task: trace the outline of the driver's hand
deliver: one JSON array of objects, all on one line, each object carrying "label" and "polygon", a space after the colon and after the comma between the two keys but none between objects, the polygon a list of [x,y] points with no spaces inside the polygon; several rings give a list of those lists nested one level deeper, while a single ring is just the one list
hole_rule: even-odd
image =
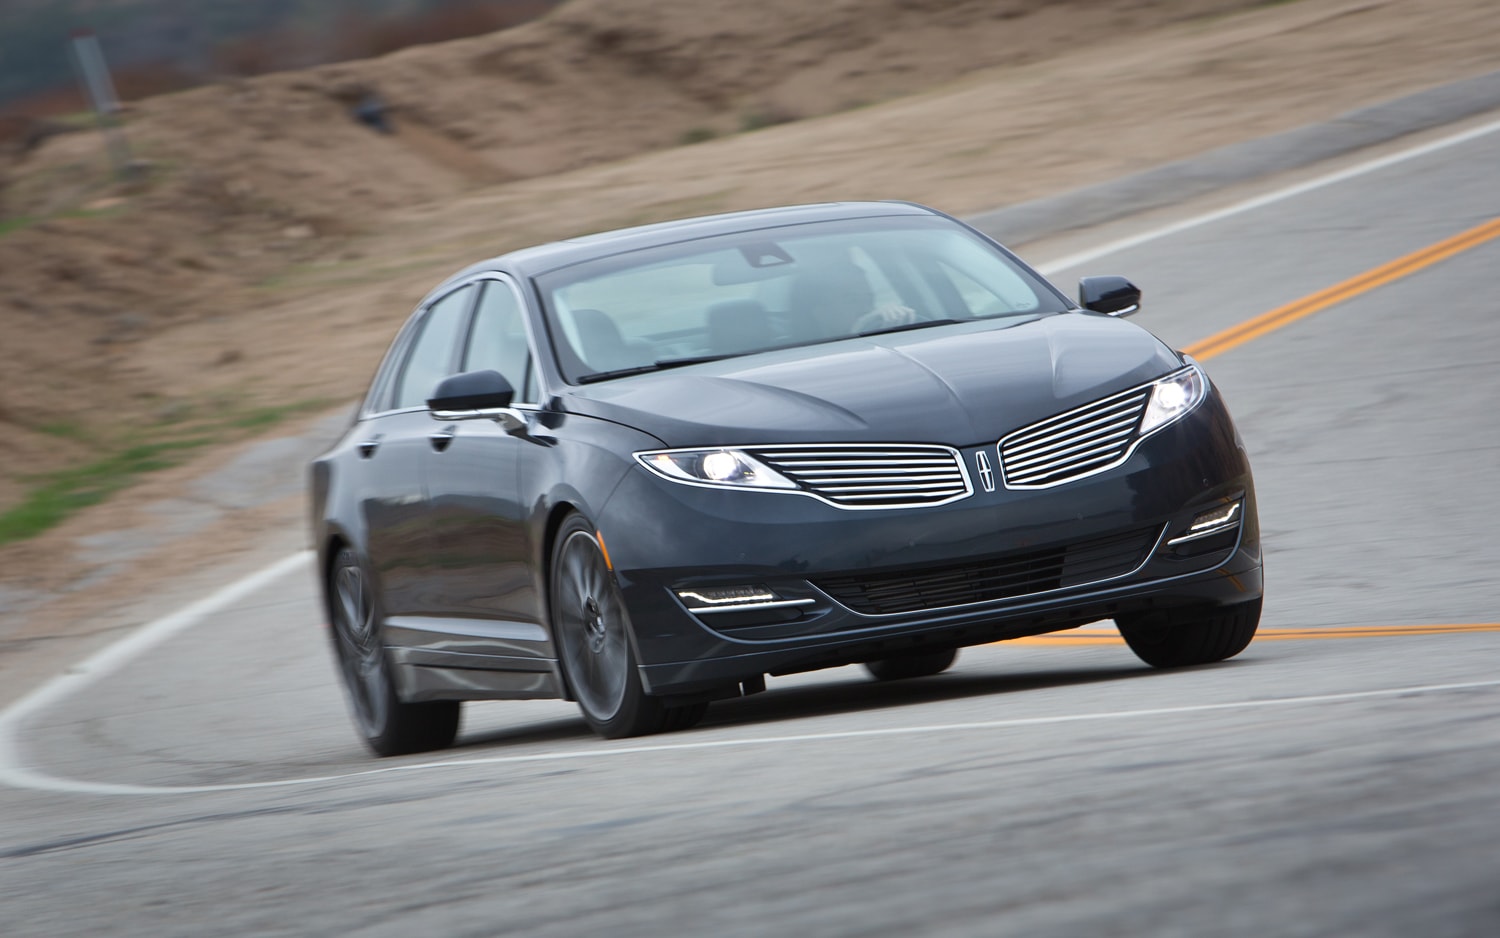
[{"label": "driver's hand", "polygon": [[916,321],[916,313],[912,308],[896,303],[889,303],[881,306],[859,317],[853,325],[853,332],[857,333],[909,324]]}]

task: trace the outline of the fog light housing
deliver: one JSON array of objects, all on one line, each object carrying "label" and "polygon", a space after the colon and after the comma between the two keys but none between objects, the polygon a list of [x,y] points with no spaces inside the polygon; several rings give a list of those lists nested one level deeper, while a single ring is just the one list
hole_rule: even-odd
[{"label": "fog light housing", "polygon": [[1200,513],[1193,520],[1184,534],[1168,541],[1168,546],[1175,546],[1233,530],[1240,525],[1243,507],[1243,499],[1237,500]]},{"label": "fog light housing", "polygon": [[675,591],[678,597],[692,609],[696,607],[715,607],[774,601],[778,598],[775,593],[763,587],[749,586],[732,586],[728,587],[697,587],[689,589],[679,589]]},{"label": "fog light housing", "polygon": [[673,592],[689,611],[696,614],[783,608],[814,604],[812,598],[784,599],[767,587],[759,585],[733,585],[729,586],[698,586],[675,588]]}]

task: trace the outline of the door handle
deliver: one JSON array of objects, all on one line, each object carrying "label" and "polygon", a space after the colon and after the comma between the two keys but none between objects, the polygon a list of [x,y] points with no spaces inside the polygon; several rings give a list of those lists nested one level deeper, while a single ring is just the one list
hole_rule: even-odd
[{"label": "door handle", "polygon": [[367,459],[372,457],[379,446],[381,438],[380,434],[361,442],[357,446],[361,457]]},{"label": "door handle", "polygon": [[455,432],[453,428],[449,427],[429,435],[429,440],[432,447],[437,452],[444,452],[454,438]]}]

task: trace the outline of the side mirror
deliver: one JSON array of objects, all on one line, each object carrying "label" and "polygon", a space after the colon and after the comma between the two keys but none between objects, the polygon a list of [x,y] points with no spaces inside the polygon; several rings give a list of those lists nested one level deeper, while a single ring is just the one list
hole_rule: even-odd
[{"label": "side mirror", "polygon": [[1081,278],[1079,282],[1079,301],[1081,306],[1088,310],[1116,317],[1125,317],[1140,310],[1142,291],[1123,276],[1093,276]]},{"label": "side mirror", "polygon": [[482,370],[449,376],[438,384],[426,402],[435,417],[440,413],[445,415],[438,419],[460,419],[464,416],[475,417],[493,415],[473,412],[492,411],[508,408],[514,398],[514,389],[505,377],[493,370]]}]

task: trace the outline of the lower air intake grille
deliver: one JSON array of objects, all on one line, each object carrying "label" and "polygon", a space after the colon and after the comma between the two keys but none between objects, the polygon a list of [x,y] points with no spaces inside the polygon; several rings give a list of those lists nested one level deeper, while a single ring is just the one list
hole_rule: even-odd
[{"label": "lower air intake grille", "polygon": [[836,505],[851,508],[893,508],[942,504],[971,494],[970,486],[956,451],[945,446],[904,444],[880,445],[816,445],[751,448],[747,451],[808,491]]},{"label": "lower air intake grille", "polygon": [[1017,553],[956,565],[915,570],[885,570],[857,575],[819,579],[815,584],[828,595],[857,612],[874,615],[909,612],[1012,598],[1109,579],[1129,573],[1141,564],[1159,536],[1160,528],[1149,528],[1049,549]]}]

